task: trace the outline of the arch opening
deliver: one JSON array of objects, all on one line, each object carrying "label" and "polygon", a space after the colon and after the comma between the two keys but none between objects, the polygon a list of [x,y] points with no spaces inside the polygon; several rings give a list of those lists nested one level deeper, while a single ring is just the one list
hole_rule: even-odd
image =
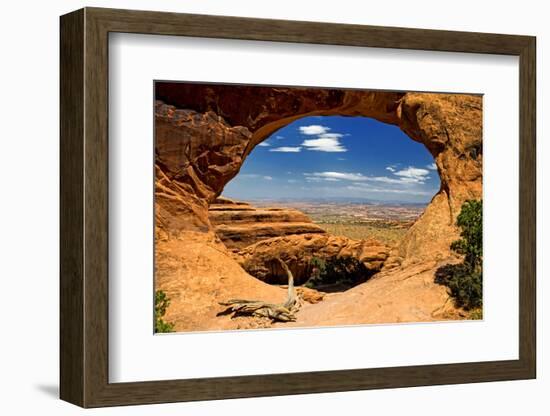
[{"label": "arch opening", "polygon": [[247,272],[267,283],[284,284],[287,276],[275,259],[280,256],[288,263],[298,284],[327,291],[345,290],[367,280],[381,269],[389,257],[388,266],[397,266],[400,260],[397,254],[400,242],[440,188],[440,181],[434,159],[424,145],[412,140],[396,126],[363,116],[334,115],[324,116],[290,117],[290,122],[272,133],[249,152],[238,173],[223,189],[220,197],[210,205],[209,218],[218,236],[239,259]]}]

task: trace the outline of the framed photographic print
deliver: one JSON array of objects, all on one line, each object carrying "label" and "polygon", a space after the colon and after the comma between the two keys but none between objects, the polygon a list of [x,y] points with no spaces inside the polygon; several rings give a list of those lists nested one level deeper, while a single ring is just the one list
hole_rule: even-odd
[{"label": "framed photographic print", "polygon": [[86,407],[154,403],[522,379],[536,376],[535,279],[535,37],[88,8],[61,17],[61,399]]}]

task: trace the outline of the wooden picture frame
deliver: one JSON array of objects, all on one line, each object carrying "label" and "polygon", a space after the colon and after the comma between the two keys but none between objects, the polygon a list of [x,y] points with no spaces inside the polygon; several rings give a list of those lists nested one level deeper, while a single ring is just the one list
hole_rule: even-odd
[{"label": "wooden picture frame", "polygon": [[[536,42],[534,37],[524,36],[336,24],[92,8],[86,8],[62,16],[60,21],[61,37],[61,151],[60,336],[60,395],[62,399],[83,407],[94,407],[343,391],[370,389],[527,379],[536,378],[536,257],[536,159],[535,142],[536,114],[535,64]],[[305,43],[509,55],[519,56],[520,182],[519,232],[520,238],[519,299],[519,359],[515,360],[298,373],[123,383],[109,383],[108,371],[108,37],[110,32]]]}]

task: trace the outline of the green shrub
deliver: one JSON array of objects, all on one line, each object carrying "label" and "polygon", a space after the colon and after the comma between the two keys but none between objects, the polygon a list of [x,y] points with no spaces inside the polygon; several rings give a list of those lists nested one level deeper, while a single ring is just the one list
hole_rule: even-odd
[{"label": "green shrub", "polygon": [[155,293],[155,333],[165,333],[174,332],[174,323],[168,323],[163,320],[167,308],[170,304],[170,300],[167,296],[165,292],[161,290],[157,290]]},{"label": "green shrub", "polygon": [[320,258],[313,257],[310,264],[311,268],[311,274],[309,278],[304,285],[309,288],[313,288],[317,285],[321,284],[323,278],[326,274],[326,264],[324,260]]},{"label": "green shrub", "polygon": [[453,242],[450,247],[454,251],[464,256],[463,263],[451,265],[446,265],[438,269],[435,274],[435,283],[446,285],[449,288],[451,296],[455,298],[457,306],[462,307],[467,310],[482,308],[482,262],[483,258],[482,245],[482,201],[468,200],[462,206],[461,211],[457,219],[457,224],[461,229],[460,239]]},{"label": "green shrub", "polygon": [[446,285],[449,289],[451,294],[455,299],[457,306],[462,307],[467,310],[482,307],[482,275],[481,270],[477,271],[472,270],[464,264],[449,265],[443,266],[436,271],[435,278],[435,283]]},{"label": "green shrub", "polygon": [[321,285],[336,284],[355,285],[366,281],[370,276],[368,270],[360,261],[353,257],[337,257],[335,256],[325,259],[314,257],[310,264],[312,271],[310,278],[304,285],[310,288],[314,288]]},{"label": "green shrub", "polygon": [[482,201],[467,200],[462,206],[461,211],[457,218],[457,224],[461,229],[460,239],[451,244],[451,249],[464,256],[464,261],[470,268],[474,269],[481,266],[483,253],[482,252]]}]

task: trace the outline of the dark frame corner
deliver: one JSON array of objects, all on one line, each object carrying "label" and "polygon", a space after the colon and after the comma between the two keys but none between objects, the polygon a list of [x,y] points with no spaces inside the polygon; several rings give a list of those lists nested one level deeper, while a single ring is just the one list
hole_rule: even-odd
[{"label": "dark frame corner", "polygon": [[[536,378],[536,151],[535,144],[536,110],[536,38],[525,36],[429,30],[185,14],[92,8],[85,8],[62,16],[60,20],[60,113],[61,146],[60,161],[60,236],[60,395],[62,399],[83,407],[91,407],[344,391],[385,388],[526,379]],[[519,360],[284,374],[127,383],[108,383],[108,198],[108,32],[118,32],[324,44],[511,55],[519,56],[520,66],[520,271]]]}]

